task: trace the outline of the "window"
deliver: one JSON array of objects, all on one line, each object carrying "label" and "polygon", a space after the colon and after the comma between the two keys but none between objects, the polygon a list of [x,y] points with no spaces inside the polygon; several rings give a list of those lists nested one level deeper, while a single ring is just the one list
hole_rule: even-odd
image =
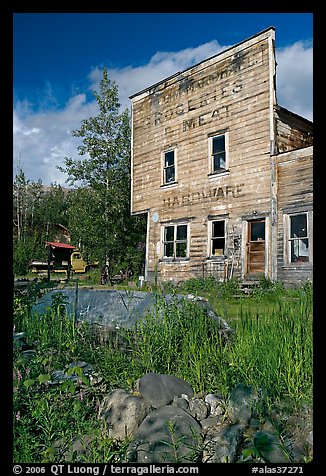
[{"label": "window", "polygon": [[213,256],[221,256],[225,254],[225,220],[219,220],[217,221],[212,221],[211,224],[211,238],[210,255]]},{"label": "window", "polygon": [[220,134],[222,135],[217,135],[210,138],[210,154],[211,166],[210,164],[211,173],[218,173],[223,172],[227,170],[227,138],[226,134]]},{"label": "window", "polygon": [[174,259],[185,258],[187,257],[188,249],[188,242],[187,238],[188,232],[188,228],[186,224],[180,225],[173,225],[165,226],[163,232],[163,252],[164,258],[170,258]]},{"label": "window", "polygon": [[176,178],[175,157],[175,150],[171,150],[164,153],[164,157],[163,178],[163,183],[166,184],[175,182]]},{"label": "window", "polygon": [[292,263],[309,262],[309,243],[307,221],[307,213],[302,213],[300,214],[290,215],[289,218],[290,231],[289,236],[290,262]]}]

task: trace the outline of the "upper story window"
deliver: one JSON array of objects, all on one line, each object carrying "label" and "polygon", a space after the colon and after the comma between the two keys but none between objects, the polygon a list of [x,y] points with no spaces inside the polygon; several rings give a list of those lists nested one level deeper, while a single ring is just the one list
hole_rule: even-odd
[{"label": "upper story window", "polygon": [[175,150],[172,150],[164,152],[163,179],[163,184],[175,183],[176,179],[176,163]]},{"label": "upper story window", "polygon": [[309,256],[309,247],[308,224],[308,213],[301,213],[299,214],[289,215],[289,258],[290,263],[299,263],[306,262],[310,261]]},{"label": "upper story window", "polygon": [[164,226],[163,231],[163,258],[169,258],[174,259],[187,258],[188,254],[188,224],[181,224],[179,225],[172,225]]},{"label": "upper story window", "polygon": [[209,137],[209,145],[210,167],[210,173],[213,174],[225,172],[228,170],[228,137],[227,133],[222,133]]},{"label": "upper story window", "polygon": [[222,256],[225,254],[225,250],[226,236],[225,238],[226,231],[225,220],[215,220],[211,222],[211,228],[210,251],[210,256]]}]

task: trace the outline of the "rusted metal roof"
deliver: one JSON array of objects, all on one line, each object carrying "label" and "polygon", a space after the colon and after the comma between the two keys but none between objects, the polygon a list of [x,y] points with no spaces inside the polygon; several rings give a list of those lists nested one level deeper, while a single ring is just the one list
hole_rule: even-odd
[{"label": "rusted metal roof", "polygon": [[75,247],[65,243],[57,242],[46,242],[46,244],[50,245],[56,248],[74,249],[77,247]]}]

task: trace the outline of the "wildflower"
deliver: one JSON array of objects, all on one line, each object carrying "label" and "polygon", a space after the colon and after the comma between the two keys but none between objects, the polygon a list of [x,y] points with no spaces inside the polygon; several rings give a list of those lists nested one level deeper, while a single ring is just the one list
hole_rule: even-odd
[{"label": "wildflower", "polygon": [[17,380],[18,382],[18,384],[21,380],[22,376],[20,371],[18,370],[20,369],[17,369],[13,371],[13,380]]},{"label": "wildflower", "polygon": [[17,332],[16,331],[16,327],[17,326],[13,325],[13,333]]},{"label": "wildflower", "polygon": [[21,373],[19,369],[17,369],[17,378],[18,384],[20,382],[22,377]]},{"label": "wildflower", "polygon": [[15,416],[15,417],[18,422],[21,418],[20,411],[18,411]]}]

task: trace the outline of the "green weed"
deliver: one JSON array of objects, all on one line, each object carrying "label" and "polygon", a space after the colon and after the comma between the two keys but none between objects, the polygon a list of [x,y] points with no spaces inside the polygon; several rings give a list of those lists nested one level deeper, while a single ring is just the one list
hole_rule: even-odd
[{"label": "green weed", "polygon": [[[203,391],[220,393],[226,398],[232,388],[240,382],[252,386],[261,392],[263,400],[256,412],[263,412],[276,401],[287,400],[294,410],[312,402],[312,285],[306,283],[294,290],[284,290],[277,286],[277,292],[268,300],[269,283],[264,284],[264,300],[258,295],[235,301],[217,282],[209,281],[212,302],[220,306],[218,313],[226,307],[228,322],[234,330],[232,342],[225,342],[203,309],[188,301],[175,298],[168,306],[158,293],[155,308],[132,329],[111,336],[104,342],[96,341],[90,325],[76,322],[74,314],[68,315],[64,294],[56,293],[51,305],[43,315],[31,313],[31,303],[38,293],[33,291],[29,296],[15,296],[14,309],[14,325],[16,332],[25,332],[26,346],[35,350],[29,357],[23,356],[21,345],[14,348],[13,400],[14,462],[56,462],[55,442],[63,438],[65,447],[70,447],[77,435],[94,435],[86,453],[71,456],[73,462],[80,458],[88,462],[111,461],[124,461],[127,445],[113,442],[99,430],[96,409],[104,395],[114,388],[133,389],[137,379],[149,371],[176,375],[188,381],[196,392]],[[51,373],[77,360],[83,360],[91,364],[104,381],[103,388],[89,387],[76,368],[69,369],[79,378],[74,382],[65,382],[59,385],[50,385]],[[66,456],[63,452],[61,457],[64,462]],[[199,282],[198,289],[204,284]]]}]

